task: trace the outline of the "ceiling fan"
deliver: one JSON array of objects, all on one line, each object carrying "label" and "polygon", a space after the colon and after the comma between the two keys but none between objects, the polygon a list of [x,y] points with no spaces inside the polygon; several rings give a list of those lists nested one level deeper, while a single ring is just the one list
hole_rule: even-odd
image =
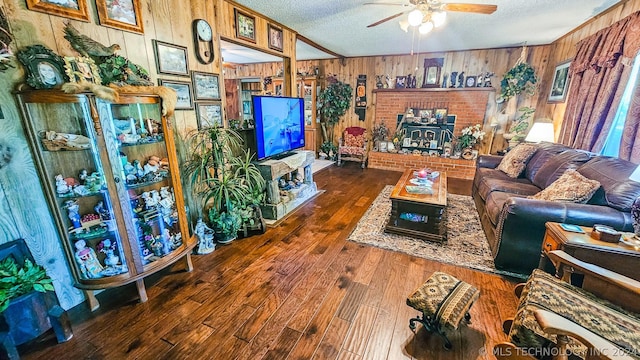
[{"label": "ceiling fan", "polygon": [[491,14],[497,10],[497,5],[481,4],[455,3],[443,3],[437,0],[409,0],[409,4],[403,3],[388,3],[384,2],[366,3],[363,5],[389,5],[409,7],[413,5],[412,9],[406,10],[382,19],[367,26],[368,27],[374,27],[383,23],[409,13],[407,26],[400,25],[406,30],[409,25],[416,26],[420,26],[420,31],[424,33],[429,32],[433,27],[437,27],[443,24],[446,17],[446,11],[467,12],[485,14]]}]

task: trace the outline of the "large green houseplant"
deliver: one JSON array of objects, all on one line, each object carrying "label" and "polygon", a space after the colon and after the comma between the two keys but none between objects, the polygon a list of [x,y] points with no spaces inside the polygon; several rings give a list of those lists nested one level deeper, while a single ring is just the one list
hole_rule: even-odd
[{"label": "large green houseplant", "polygon": [[318,114],[319,112],[323,139],[323,143],[320,150],[327,151],[327,155],[332,155],[328,152],[334,151],[334,156],[337,148],[334,143],[334,128],[341,118],[346,112],[350,105],[353,91],[351,85],[338,80],[334,77],[328,77],[327,81],[328,85],[318,94]]},{"label": "large green houseplant", "polygon": [[265,183],[264,179],[255,165],[249,152],[241,147],[241,138],[234,130],[217,127],[210,127],[191,133],[186,141],[189,153],[184,169],[192,193],[197,200],[200,213],[216,233],[217,241],[223,243],[228,242],[236,238],[239,230],[245,222],[251,221],[253,212],[249,210],[256,204],[260,202]]}]

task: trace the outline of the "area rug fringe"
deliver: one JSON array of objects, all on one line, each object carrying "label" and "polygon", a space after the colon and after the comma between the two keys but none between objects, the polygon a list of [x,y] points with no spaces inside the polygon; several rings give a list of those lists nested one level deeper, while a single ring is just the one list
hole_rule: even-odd
[{"label": "area rug fringe", "polygon": [[381,192],[360,220],[348,238],[348,240],[374,246],[444,263],[517,278],[525,278],[526,276],[496,269],[493,260],[487,241],[481,226],[474,202],[470,196],[447,194],[447,231],[448,241],[444,243],[436,243],[401,235],[385,233],[384,228],[389,218],[391,207],[389,196],[393,187],[388,185]]}]

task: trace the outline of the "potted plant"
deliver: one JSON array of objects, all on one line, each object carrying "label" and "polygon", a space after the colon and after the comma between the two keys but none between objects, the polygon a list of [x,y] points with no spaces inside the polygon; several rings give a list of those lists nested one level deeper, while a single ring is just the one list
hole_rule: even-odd
[{"label": "potted plant", "polygon": [[241,138],[234,130],[217,127],[210,127],[192,133],[187,140],[188,147],[190,152],[184,168],[193,194],[199,204],[200,211],[216,234],[218,242],[227,243],[235,239],[244,222],[254,218],[254,212],[248,215],[242,216],[243,212],[249,214],[248,208],[254,209],[253,205],[261,199],[260,195],[263,191],[266,182],[253,162],[253,157],[247,150],[241,149]]},{"label": "potted plant", "polygon": [[9,307],[12,300],[34,291],[42,293],[49,291],[54,291],[52,280],[48,277],[44,268],[36,264],[33,264],[29,259],[25,259],[24,263],[20,268],[11,256],[0,262],[0,312],[4,312]]},{"label": "potted plant", "polygon": [[537,80],[533,67],[525,62],[520,62],[505,73],[501,82],[501,88],[498,100],[499,103],[506,103],[511,98],[519,95],[523,93],[530,96],[535,93]]},{"label": "potted plant", "polygon": [[334,150],[333,154],[335,158],[337,148],[334,143],[334,127],[350,106],[353,89],[349,84],[339,81],[335,77],[331,76],[327,78],[327,87],[318,94],[318,114],[319,112],[323,139],[324,141],[320,149],[329,156],[330,150]]}]

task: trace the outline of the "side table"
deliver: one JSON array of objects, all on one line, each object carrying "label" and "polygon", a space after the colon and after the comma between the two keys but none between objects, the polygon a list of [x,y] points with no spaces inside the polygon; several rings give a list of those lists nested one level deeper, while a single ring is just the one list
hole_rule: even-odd
[{"label": "side table", "polygon": [[[545,235],[542,244],[541,257],[538,268],[545,269],[548,259],[546,254],[550,251],[557,250],[562,250],[568,254],[582,261],[593,264],[640,281],[640,274],[637,269],[640,267],[640,249],[625,244],[621,242],[615,243],[610,243],[594,239],[590,235],[592,228],[582,226],[583,233],[570,232],[561,228],[559,223],[551,222],[547,222]],[[633,234],[623,232],[623,236],[632,236]]]}]

